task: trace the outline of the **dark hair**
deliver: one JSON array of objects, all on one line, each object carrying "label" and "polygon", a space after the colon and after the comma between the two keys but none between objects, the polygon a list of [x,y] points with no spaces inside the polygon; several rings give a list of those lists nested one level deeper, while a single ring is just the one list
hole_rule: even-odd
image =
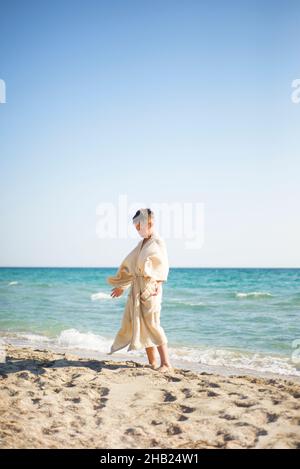
[{"label": "dark hair", "polygon": [[[139,209],[133,217],[133,220],[140,215],[140,211]],[[149,208],[147,208],[148,214],[148,215],[152,216],[150,215],[153,215],[153,211]]]}]

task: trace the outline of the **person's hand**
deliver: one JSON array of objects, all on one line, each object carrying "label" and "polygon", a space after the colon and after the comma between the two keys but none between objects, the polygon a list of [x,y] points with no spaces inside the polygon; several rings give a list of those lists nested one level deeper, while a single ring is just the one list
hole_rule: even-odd
[{"label": "person's hand", "polygon": [[161,286],[161,282],[159,282],[157,281],[155,285],[154,294],[153,292],[152,296],[157,296],[160,292]]},{"label": "person's hand", "polygon": [[119,287],[115,287],[113,290],[112,288],[111,297],[115,298],[113,297],[118,297],[122,295],[123,293],[123,289]]}]

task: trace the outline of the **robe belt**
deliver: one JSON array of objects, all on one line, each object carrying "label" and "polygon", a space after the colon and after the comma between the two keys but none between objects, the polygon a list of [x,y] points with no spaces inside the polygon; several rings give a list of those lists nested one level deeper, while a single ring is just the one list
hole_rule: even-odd
[{"label": "robe belt", "polygon": [[[144,276],[143,274],[135,273],[133,275],[132,273],[133,281],[133,282],[130,294],[131,294],[132,298],[132,305],[133,307],[132,312],[136,311],[140,305],[140,296],[141,290],[140,292],[139,278]],[[135,282],[135,286],[134,284]]]}]

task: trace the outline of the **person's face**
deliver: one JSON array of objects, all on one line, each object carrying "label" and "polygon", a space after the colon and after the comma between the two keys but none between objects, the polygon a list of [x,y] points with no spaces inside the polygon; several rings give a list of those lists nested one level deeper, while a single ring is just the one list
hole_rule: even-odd
[{"label": "person's face", "polygon": [[[151,221],[148,221],[148,225],[147,229],[141,232],[141,228],[142,226],[140,222],[136,224],[135,223],[135,227],[139,233],[141,237],[149,237],[151,233],[152,223]],[[143,234],[145,235],[147,236],[143,236]]]}]

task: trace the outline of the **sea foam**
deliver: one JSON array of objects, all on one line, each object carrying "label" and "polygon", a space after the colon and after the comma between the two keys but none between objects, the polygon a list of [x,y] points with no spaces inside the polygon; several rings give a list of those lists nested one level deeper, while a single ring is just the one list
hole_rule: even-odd
[{"label": "sea foam", "polygon": [[97,292],[99,293],[95,293],[91,295],[91,300],[95,301],[96,300],[106,299],[110,299],[112,298],[110,294],[102,292]]},{"label": "sea foam", "polygon": [[255,291],[251,292],[239,292],[234,295],[238,298],[248,298],[267,297],[271,297],[272,295],[271,293],[262,291]]}]

